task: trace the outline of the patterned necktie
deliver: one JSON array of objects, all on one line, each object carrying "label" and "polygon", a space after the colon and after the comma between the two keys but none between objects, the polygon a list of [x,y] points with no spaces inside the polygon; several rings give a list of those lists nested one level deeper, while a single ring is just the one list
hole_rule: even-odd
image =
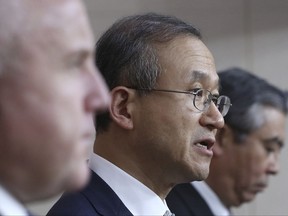
[{"label": "patterned necktie", "polygon": [[169,210],[166,210],[165,214],[162,216],[175,216],[175,214],[170,212]]}]

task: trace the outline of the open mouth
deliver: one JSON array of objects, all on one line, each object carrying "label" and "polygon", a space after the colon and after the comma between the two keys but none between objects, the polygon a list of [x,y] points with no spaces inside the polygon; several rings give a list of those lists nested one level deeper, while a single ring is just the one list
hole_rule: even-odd
[{"label": "open mouth", "polygon": [[203,140],[199,142],[196,143],[196,146],[201,148],[209,150],[212,149],[213,145],[214,145],[215,141],[214,139],[207,139]]},{"label": "open mouth", "polygon": [[195,145],[201,148],[208,149],[208,146],[204,143],[198,143]]}]

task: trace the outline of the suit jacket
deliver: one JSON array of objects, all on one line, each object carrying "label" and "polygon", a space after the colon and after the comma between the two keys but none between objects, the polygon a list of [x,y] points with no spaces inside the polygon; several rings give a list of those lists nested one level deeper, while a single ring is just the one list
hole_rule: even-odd
[{"label": "suit jacket", "polygon": [[76,193],[64,194],[54,205],[50,210],[46,216],[72,216],[80,216],[111,215],[132,216],[132,214],[123,203],[113,190],[109,187],[107,183],[102,180],[96,173],[92,172],[92,175],[88,186],[81,191]]},{"label": "suit jacket", "polygon": [[176,216],[213,216],[213,214],[209,207],[205,201],[194,187],[189,183],[183,183],[185,184],[180,184],[175,186],[171,191],[166,198],[166,201],[169,208]]}]

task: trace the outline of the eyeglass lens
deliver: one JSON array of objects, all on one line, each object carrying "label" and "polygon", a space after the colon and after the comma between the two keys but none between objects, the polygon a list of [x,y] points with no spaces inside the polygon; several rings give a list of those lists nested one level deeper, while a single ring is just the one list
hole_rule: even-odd
[{"label": "eyeglass lens", "polygon": [[222,115],[223,116],[224,116],[228,113],[230,106],[231,102],[230,104],[230,99],[228,97],[224,96],[220,96],[217,100],[217,101],[216,105],[219,111]]},{"label": "eyeglass lens", "polygon": [[220,96],[217,98],[211,94],[212,93],[207,90],[203,89],[199,89],[194,95],[194,105],[197,109],[201,111],[206,111],[204,110],[208,109],[211,104],[212,100],[214,102],[220,113],[224,116],[227,114],[230,107],[230,100],[228,97],[224,96]]}]

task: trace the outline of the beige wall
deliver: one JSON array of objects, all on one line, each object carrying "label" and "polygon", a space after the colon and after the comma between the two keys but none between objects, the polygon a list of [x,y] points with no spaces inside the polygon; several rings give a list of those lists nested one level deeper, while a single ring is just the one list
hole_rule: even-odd
[{"label": "beige wall", "polygon": [[[96,38],[117,19],[123,16],[139,13],[150,12],[158,12],[177,16],[199,27],[204,37],[204,40],[214,55],[217,69],[223,69],[230,66],[240,66],[256,73],[283,88],[288,89],[286,74],[288,69],[288,0],[85,0]],[[244,215],[288,215],[288,208],[287,201],[284,197],[288,194],[288,188],[286,184],[288,177],[288,172],[286,172],[288,159],[288,150],[285,146],[281,158],[282,172],[276,177],[271,178],[271,184],[267,191],[257,197],[256,201],[244,205],[240,208],[235,210],[235,214]],[[42,203],[31,206],[33,210],[41,215],[45,214],[55,199]]]}]

